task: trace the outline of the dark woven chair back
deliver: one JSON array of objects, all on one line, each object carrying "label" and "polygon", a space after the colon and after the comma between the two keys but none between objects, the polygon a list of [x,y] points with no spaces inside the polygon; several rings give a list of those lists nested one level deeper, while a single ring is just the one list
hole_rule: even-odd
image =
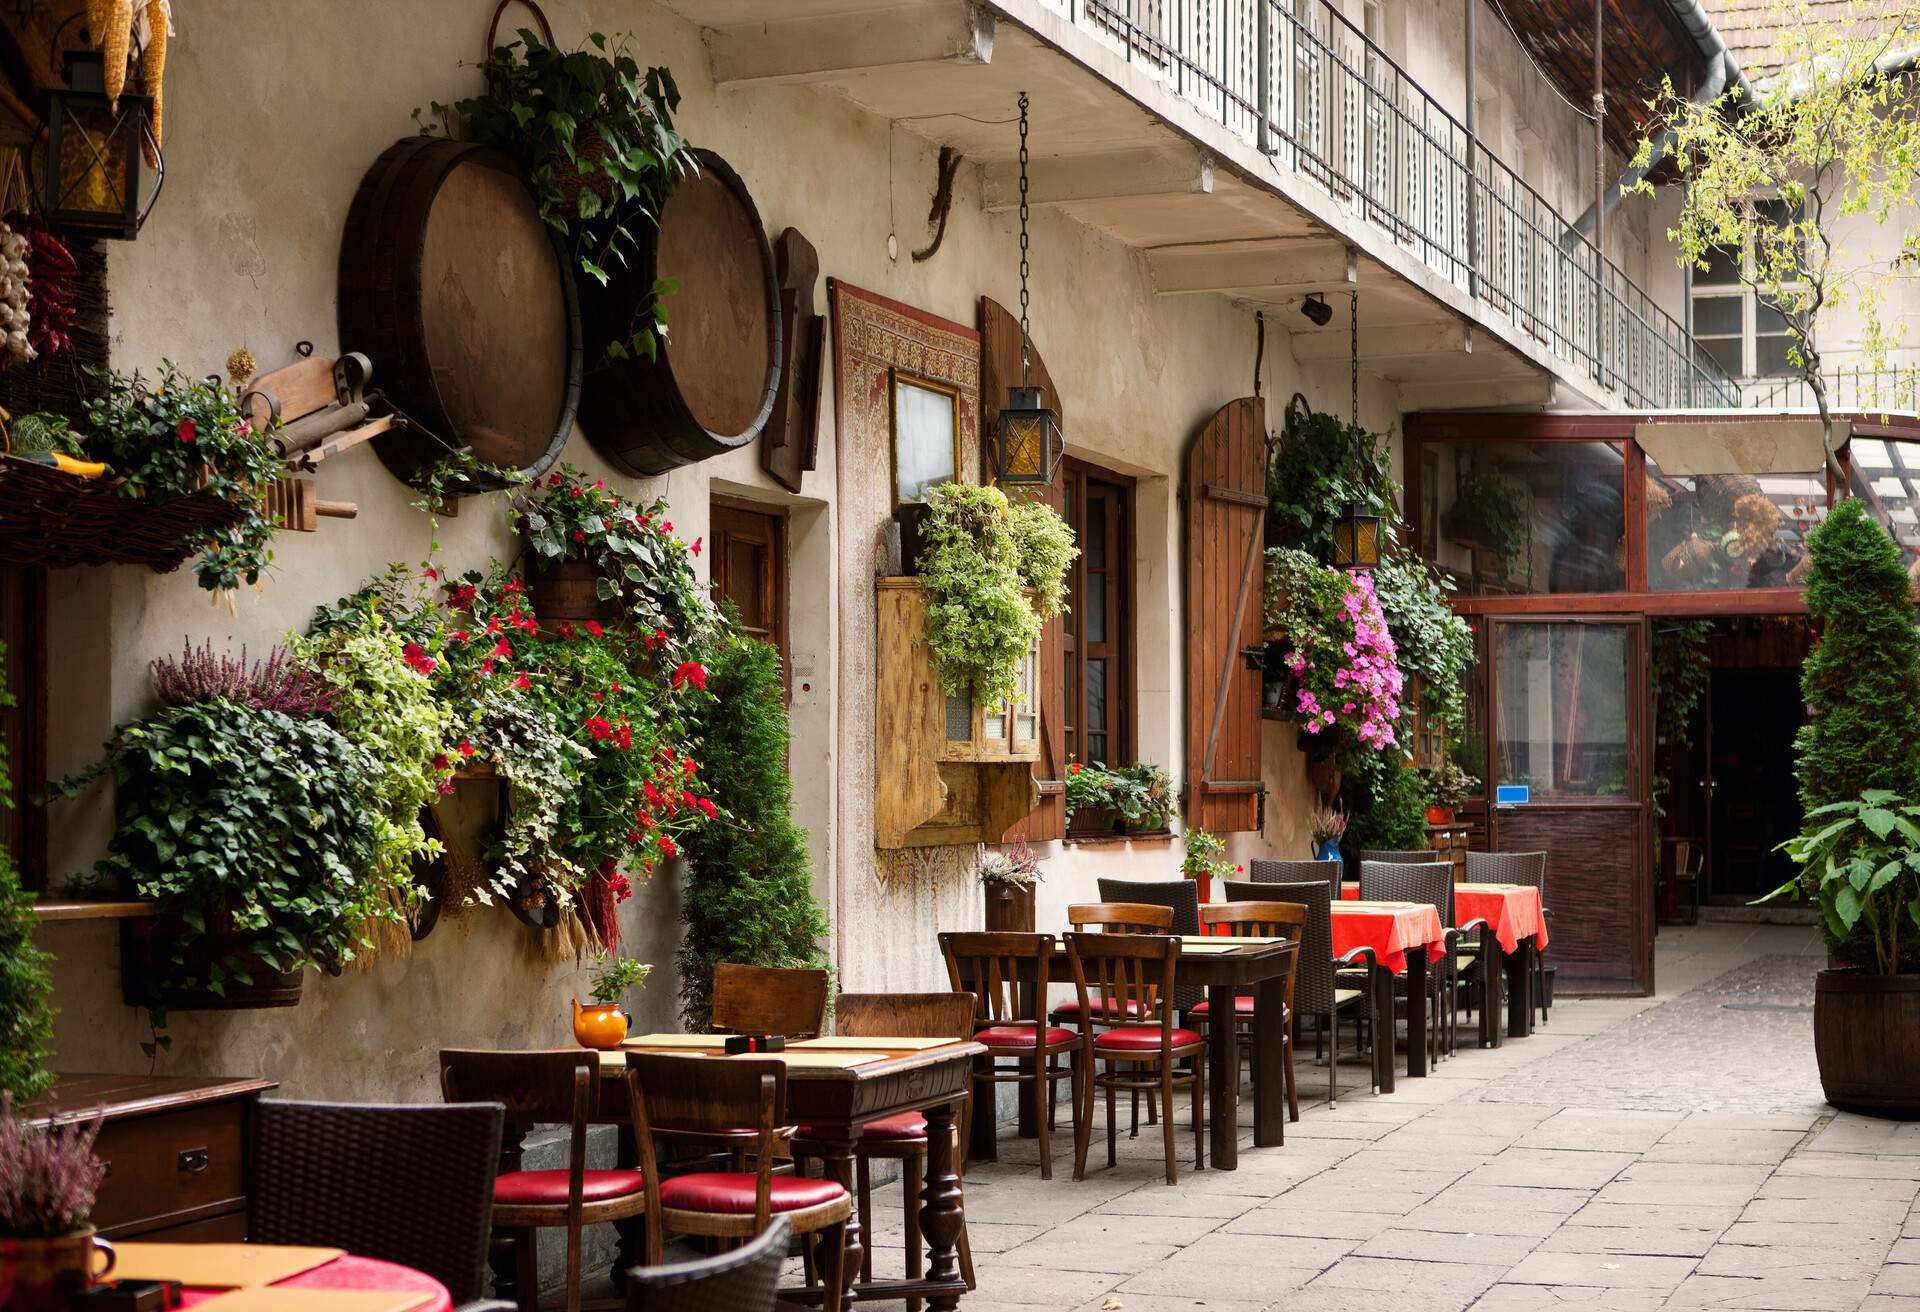
[{"label": "dark woven chair back", "polygon": [[1428,862],[1418,864],[1362,860],[1360,868],[1360,896],[1363,900],[1423,903],[1434,906],[1444,927],[1454,924],[1454,888],[1453,869],[1450,862]]},{"label": "dark woven chair back", "polygon": [[1089,904],[1071,904],[1066,917],[1074,930],[1095,928],[1114,933],[1170,933],[1174,914],[1170,907],[1149,903],[1104,902]]},{"label": "dark woven chair back", "polygon": [[816,1037],[824,1031],[830,972],[823,969],[763,967],[721,962],[714,967],[710,1028],[718,1032],[777,1035],[793,1038]]},{"label": "dark woven chair back", "polygon": [[1541,890],[1544,904],[1547,852],[1494,853],[1469,851],[1466,855],[1466,877],[1469,882],[1492,883],[1506,883],[1531,886]]},{"label": "dark woven chair back", "polygon": [[1356,856],[1359,861],[1386,862],[1404,864],[1424,864],[1433,862],[1436,858],[1435,853],[1429,850],[1393,850],[1361,849]]},{"label": "dark woven chair back", "polygon": [[775,1217],[766,1231],[731,1252],[689,1262],[630,1269],[627,1274],[626,1305],[628,1312],[774,1312],[781,1267],[789,1244],[790,1225],[786,1217]]},{"label": "dark woven chair back", "polygon": [[[1228,902],[1285,902],[1305,906],[1306,918],[1300,927],[1293,988],[1297,1011],[1311,1015],[1331,1014],[1334,1008],[1335,976],[1331,929],[1332,887],[1326,879],[1316,878],[1307,881],[1227,880],[1221,883]],[[1274,863],[1254,862],[1255,868]]]},{"label": "dark woven chair back", "polygon": [[[1099,896],[1103,902],[1116,903],[1134,902],[1165,906],[1172,910],[1173,918],[1169,932],[1174,935],[1196,936],[1200,934],[1198,890],[1196,882],[1185,879],[1154,881],[1137,881],[1103,877],[1098,880]],[[1187,1011],[1205,999],[1205,990],[1192,984],[1176,987],[1172,1004],[1177,1011]]]},{"label": "dark woven chair back", "polygon": [[975,1030],[976,999],[970,992],[948,992],[944,993],[878,994],[841,993],[836,997],[834,1007],[835,1033],[844,1037],[887,1037],[950,1038],[960,1042],[970,1040]]},{"label": "dark woven chair back", "polygon": [[1022,986],[1028,986],[1029,997],[1044,996],[1049,961],[1055,943],[1052,934],[1003,932],[941,932],[939,940],[953,992],[972,994],[977,1001],[976,1015],[981,1025],[1036,1024],[1038,1019],[1032,1006],[1022,1006]]},{"label": "dark woven chair back", "polygon": [[261,1243],[330,1247],[423,1270],[446,1286],[456,1307],[482,1298],[495,1174],[501,1149],[503,1110],[497,1103],[368,1105],[263,1100],[254,1118],[254,1178],[250,1192],[249,1239]]},{"label": "dark woven chair back", "polygon": [[1344,876],[1345,863],[1338,860],[1284,860],[1256,859],[1249,864],[1248,878],[1256,882],[1273,882],[1296,883],[1318,879],[1327,881],[1336,900],[1339,895],[1339,885]]}]

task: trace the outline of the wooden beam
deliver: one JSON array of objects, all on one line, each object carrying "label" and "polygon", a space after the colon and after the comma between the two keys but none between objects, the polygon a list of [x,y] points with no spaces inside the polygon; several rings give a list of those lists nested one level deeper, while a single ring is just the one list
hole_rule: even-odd
[{"label": "wooden beam", "polygon": [[[1213,166],[1211,158],[1200,151],[1181,149],[1145,149],[1050,157],[1031,161],[1028,199],[1030,206],[1054,206],[1125,199],[1212,194]],[[1018,162],[1002,160],[990,163],[984,171],[983,202],[987,212],[1005,212],[1018,208]]]},{"label": "wooden beam", "polygon": [[867,73],[954,64],[989,64],[992,57],[996,18],[984,6],[944,4],[933,6],[921,4],[883,10],[793,18],[777,18],[707,31],[706,35],[714,81],[720,87],[831,82]]},{"label": "wooden beam", "polygon": [[1154,249],[1148,253],[1156,289],[1161,295],[1238,293],[1270,297],[1346,288],[1357,283],[1357,257],[1353,249],[1337,242],[1297,243],[1231,243]]},{"label": "wooden beam", "polygon": [[1549,376],[1517,378],[1439,383],[1408,383],[1400,387],[1400,404],[1403,411],[1419,411],[1551,405],[1555,398],[1555,382]]},{"label": "wooden beam", "polygon": [[[1442,323],[1385,326],[1369,329],[1363,326],[1359,338],[1359,355],[1362,360],[1410,359],[1442,354],[1471,355],[1474,345],[1471,326],[1457,321]],[[1344,362],[1349,354],[1349,332],[1343,328],[1339,330],[1301,332],[1291,335],[1294,358],[1301,363]]]}]

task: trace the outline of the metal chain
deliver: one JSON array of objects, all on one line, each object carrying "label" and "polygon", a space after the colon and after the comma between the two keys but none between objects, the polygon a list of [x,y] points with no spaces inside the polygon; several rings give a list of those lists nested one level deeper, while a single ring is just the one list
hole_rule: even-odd
[{"label": "metal chain", "polygon": [[1029,162],[1028,125],[1029,96],[1023,90],[1018,99],[1019,231],[1020,262],[1019,267],[1020,284],[1019,301],[1020,305],[1022,384],[1028,386],[1030,373],[1029,278],[1029,237],[1028,166]]},{"label": "metal chain", "polygon": [[1356,444],[1358,443],[1359,417],[1358,411],[1359,401],[1357,313],[1357,290],[1350,293],[1350,360],[1352,424],[1356,431]]}]

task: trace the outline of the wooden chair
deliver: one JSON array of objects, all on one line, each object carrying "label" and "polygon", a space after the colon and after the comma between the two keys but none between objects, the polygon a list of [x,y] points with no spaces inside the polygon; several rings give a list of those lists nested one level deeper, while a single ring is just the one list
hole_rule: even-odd
[{"label": "wooden chair", "polygon": [[786,1218],[775,1216],[764,1234],[727,1253],[687,1262],[653,1267],[634,1267],[627,1273],[625,1295],[627,1312],[776,1312],[779,1276],[792,1234]]},{"label": "wooden chair", "polygon": [[[1083,931],[1096,927],[1108,933],[1168,933],[1172,930],[1174,911],[1170,906],[1157,903],[1127,902],[1071,904],[1066,915],[1073,930]],[[1079,1028],[1082,1024],[1081,1003],[1077,997],[1056,1006],[1049,1016],[1049,1024]],[[1130,1137],[1137,1137],[1139,1126],[1139,1095],[1137,1091],[1131,1096]],[[1148,1125],[1157,1122],[1157,1099],[1148,1091]],[[1115,1023],[1114,1018],[1095,1016],[1092,1025],[1108,1025]],[[1049,1117],[1053,1115],[1053,1100],[1049,1098]],[[1140,1017],[1136,1014],[1123,1019],[1138,1021]]]},{"label": "wooden chair", "polygon": [[[1201,907],[1202,923],[1207,926],[1224,926],[1226,935],[1272,939],[1283,938],[1298,945],[1309,914],[1305,904],[1274,901],[1238,901]],[[1288,962],[1284,985],[1284,1009],[1281,1026],[1289,1120],[1298,1121],[1299,1115],[1292,1029],[1294,980],[1298,963],[1298,950]],[[1251,1049],[1255,996],[1242,992],[1235,996],[1234,1034],[1240,1046]],[[1207,1021],[1209,1042],[1215,1040],[1208,999],[1190,1014]],[[1280,1140],[1284,1145],[1284,1128]]]},{"label": "wooden chair", "polygon": [[[1089,1027],[1081,1037],[1084,1064],[1089,1072],[1076,1118],[1076,1179],[1084,1179],[1095,1087],[1106,1089],[1108,1166],[1116,1165],[1115,1090],[1157,1090],[1161,1102],[1167,1184],[1178,1183],[1172,1094],[1176,1083],[1191,1084],[1197,1170],[1205,1166],[1205,1037],[1193,1030],[1175,1026],[1172,1005],[1181,941],[1172,935],[1113,934],[1073,931],[1066,936],[1069,957],[1084,1014],[1127,1015],[1135,1004],[1142,1022],[1115,1025],[1097,1034]],[[1148,1066],[1152,1078],[1125,1075],[1120,1067]],[[1108,1074],[1097,1074],[1096,1061],[1108,1063]],[[1176,1071],[1178,1061],[1190,1059],[1186,1072]]]},{"label": "wooden chair", "polygon": [[[975,998],[967,992],[903,994],[839,994],[834,1003],[835,1033],[847,1037],[950,1038],[957,1042],[970,1041],[975,1031]],[[867,1123],[855,1145],[856,1192],[863,1232],[872,1236],[870,1161],[876,1158],[901,1161],[907,1279],[919,1279],[924,1261],[919,1220],[920,1197],[928,1153],[927,1121],[915,1110]],[[963,1162],[972,1109],[970,1097],[956,1121],[956,1160]],[[963,1217],[959,1250],[968,1287],[973,1287],[972,1260]],[[811,1133],[804,1126],[796,1133],[795,1170],[813,1156],[804,1150]],[[861,1280],[871,1280],[872,1246],[864,1252]],[[910,1311],[918,1308],[920,1300],[908,1300]]]},{"label": "wooden chair", "polygon": [[[626,1057],[633,1084],[632,1118],[649,1208],[646,1247],[648,1265],[660,1264],[666,1232],[735,1240],[763,1235],[776,1215],[786,1218],[795,1234],[816,1236],[814,1259],[824,1278],[823,1305],[830,1312],[839,1312],[844,1292],[845,1226],[854,1206],[850,1193],[836,1181],[774,1172],[775,1157],[786,1150],[795,1128],[784,1124],[786,1064],[777,1058],[716,1058],[630,1051]],[[660,1179],[654,1138],[706,1143],[731,1149],[753,1163],[753,1170],[693,1172]]]},{"label": "wooden chair", "polygon": [[[1052,1179],[1049,1110],[1055,1083],[1069,1077],[1077,1117],[1084,1080],[1091,1068],[1082,1059],[1082,1045],[1074,1032],[1040,1022],[1038,999],[1044,996],[1054,942],[1052,934],[943,932],[938,937],[954,992],[973,994],[977,1000],[974,1040],[986,1046],[987,1054],[976,1063],[972,1091],[973,1105],[992,1116],[994,1086],[1000,1083],[1031,1083],[1042,1180]],[[1056,1059],[1063,1054],[1069,1058],[1068,1071],[1059,1071]],[[1007,1059],[1017,1063],[1010,1068],[999,1064]],[[1019,1062],[1032,1062],[1031,1070],[1021,1068]]]},{"label": "wooden chair", "polygon": [[[1143,881],[1104,877],[1096,880],[1101,901],[1111,903],[1146,903],[1170,908],[1173,917],[1170,930],[1173,935],[1200,935],[1198,886],[1196,881],[1185,878]],[[1205,998],[1205,989],[1195,985],[1179,985],[1170,999],[1175,1012],[1181,1016]]]},{"label": "wooden chair", "polygon": [[259,1243],[343,1248],[359,1256],[398,1263],[426,1272],[446,1286],[457,1312],[503,1312],[513,1304],[483,1299],[494,1185],[502,1139],[503,1111],[498,1103],[452,1105],[373,1105],[261,1100],[253,1117],[253,1178],[249,1192],[248,1236]]},{"label": "wooden chair", "polygon": [[546,1051],[441,1050],[442,1090],[447,1102],[499,1102],[505,1107],[508,1142],[516,1148],[525,1132],[539,1123],[565,1125],[570,1131],[567,1169],[505,1171],[495,1178],[492,1194],[493,1233],[515,1246],[514,1296],[522,1312],[538,1312],[538,1274],[535,1235],[542,1228],[564,1228],[567,1238],[566,1312],[580,1312],[582,1226],[637,1217],[651,1210],[641,1172],[627,1169],[599,1170],[586,1168],[586,1132],[593,1103],[598,1054],[578,1048]]},{"label": "wooden chair", "polygon": [[710,1029],[716,1032],[780,1035],[790,1039],[818,1037],[824,1030],[830,973],[824,969],[763,967],[733,963],[717,963],[713,973]]}]

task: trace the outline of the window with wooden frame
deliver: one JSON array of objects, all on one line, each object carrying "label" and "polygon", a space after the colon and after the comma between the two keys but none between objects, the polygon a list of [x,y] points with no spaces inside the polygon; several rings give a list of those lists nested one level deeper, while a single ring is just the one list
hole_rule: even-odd
[{"label": "window with wooden frame", "polygon": [[1071,759],[1115,765],[1131,762],[1134,750],[1134,633],[1135,629],[1133,481],[1069,458],[1063,468],[1063,514],[1081,551],[1069,573],[1069,608],[1063,619],[1064,743]]},{"label": "window with wooden frame", "polygon": [[5,687],[11,703],[0,707],[0,745],[5,749],[11,787],[8,806],[0,807],[0,840],[29,888],[44,887],[46,840],[43,810],[30,805],[30,799],[45,789],[45,572],[35,568],[0,567],[0,642],[4,642]]},{"label": "window with wooden frame", "polygon": [[787,607],[786,517],[783,511],[717,499],[712,503],[709,547],[714,601],[731,604],[737,612],[742,631],[771,643],[780,654],[784,678],[789,666]]}]

